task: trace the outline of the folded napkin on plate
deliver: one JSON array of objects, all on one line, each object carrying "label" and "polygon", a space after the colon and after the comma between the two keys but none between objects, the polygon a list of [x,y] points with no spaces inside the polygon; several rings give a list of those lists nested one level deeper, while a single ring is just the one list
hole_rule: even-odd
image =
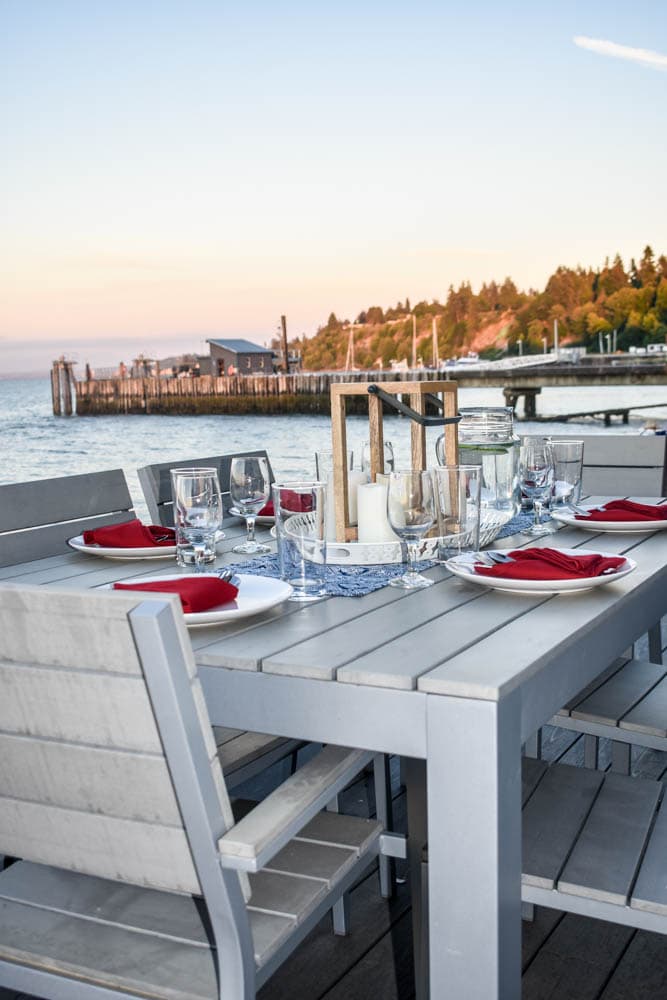
[{"label": "folded napkin on plate", "polygon": [[265,506],[260,510],[257,516],[268,517],[274,517],[275,515],[273,501],[269,500]]},{"label": "folded napkin on plate", "polygon": [[[591,509],[590,520],[616,522],[623,521],[640,521],[667,520],[667,506],[663,506],[643,504],[627,500],[613,500],[598,508]],[[574,515],[579,520],[587,520],[587,515]]]},{"label": "folded napkin on plate", "polygon": [[214,607],[228,603],[234,600],[238,593],[238,588],[230,583],[214,577],[185,577],[181,579],[141,582],[130,584],[115,583],[113,589],[126,591],[131,590],[159,593],[175,593],[179,595],[185,613],[195,613],[207,611]]},{"label": "folded napkin on plate", "polygon": [[170,528],[152,525],[145,526],[138,518],[127,522],[83,531],[84,544],[97,544],[104,547],[115,548],[139,548],[169,546],[175,545],[175,531]]},{"label": "folded napkin on plate", "polygon": [[619,568],[625,561],[624,557],[605,556],[594,554],[576,556],[566,554],[559,550],[547,548],[530,548],[507,553],[514,561],[487,566],[480,563],[475,563],[475,573],[484,576],[531,580],[555,580],[585,578],[599,576]]}]

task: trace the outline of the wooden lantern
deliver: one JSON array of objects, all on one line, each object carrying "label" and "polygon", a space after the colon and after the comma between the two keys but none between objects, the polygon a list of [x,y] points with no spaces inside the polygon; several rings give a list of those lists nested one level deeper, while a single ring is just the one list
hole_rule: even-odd
[{"label": "wooden lantern", "polygon": [[[346,398],[350,396],[367,396],[369,404],[370,475],[373,482],[384,467],[383,400],[368,389],[373,385],[388,395],[408,399],[411,409],[421,416],[425,416],[427,395],[441,395],[443,418],[451,421],[457,414],[457,383],[450,381],[406,381],[376,382],[335,383],[330,388],[331,400],[332,435],[336,538],[340,542],[348,542],[357,540],[357,529],[349,523],[346,417]],[[413,419],[411,423],[411,469],[426,470],[426,426]],[[446,464],[458,464],[458,446],[457,423],[451,422],[444,425]]]}]

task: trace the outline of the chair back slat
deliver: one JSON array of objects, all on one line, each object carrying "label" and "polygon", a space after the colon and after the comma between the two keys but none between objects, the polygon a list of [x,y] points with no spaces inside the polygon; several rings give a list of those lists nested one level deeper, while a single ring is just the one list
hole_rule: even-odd
[{"label": "chair back slat", "polygon": [[66,541],[88,528],[130,520],[134,515],[133,504],[123,471],[119,469],[108,471],[0,486],[0,567],[58,554],[63,551]]},{"label": "chair back slat", "polygon": [[[138,469],[138,476],[144,495],[151,519],[156,524],[173,527],[173,503],[170,470],[176,468],[201,467],[211,467],[217,470],[221,489],[224,495],[229,493],[231,459],[243,455],[268,458],[266,451],[258,450],[233,454],[158,463]],[[269,461],[269,471],[272,482],[274,478]]]},{"label": "chair back slat", "polygon": [[655,435],[638,436],[626,435],[591,435],[584,437],[584,468],[582,482],[584,492],[593,495],[629,495],[649,497],[656,497],[664,495],[665,488],[666,448],[667,437]]},{"label": "chair back slat", "polygon": [[[199,883],[145,677],[128,616],[147,595],[83,593],[8,585],[0,586],[0,852],[85,873],[175,891],[199,893]],[[182,670],[193,696],[193,718],[198,719],[215,787],[223,830],[233,824],[231,809],[177,596],[165,598],[175,611],[178,669]]]},{"label": "chair back slat", "polygon": [[566,433],[550,435],[555,440],[579,439],[584,441],[584,452],[582,490],[584,494],[596,496],[613,496],[661,497],[667,495],[667,437],[660,435],[623,435],[615,434],[583,435]]}]

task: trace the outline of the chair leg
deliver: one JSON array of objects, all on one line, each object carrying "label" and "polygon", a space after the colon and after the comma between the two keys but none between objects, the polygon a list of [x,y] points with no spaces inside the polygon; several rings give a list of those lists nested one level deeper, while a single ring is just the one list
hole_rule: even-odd
[{"label": "chair leg", "polygon": [[649,660],[653,663],[660,664],[663,662],[662,655],[662,645],[661,622],[660,619],[656,624],[649,629],[648,634]]},{"label": "chair leg", "polygon": [[597,769],[598,765],[599,749],[599,738],[586,733],[584,736],[584,766],[591,769]]},{"label": "chair leg", "polygon": [[[336,936],[344,936],[348,933],[349,913],[349,894],[345,893],[333,906],[331,911],[333,931]],[[339,813],[339,797],[335,796],[326,806],[326,810],[335,813]]]},{"label": "chair leg", "polygon": [[618,741],[612,741],[612,748],[611,771],[627,775],[631,775],[631,745]]},{"label": "chair leg", "polygon": [[[382,754],[376,754],[373,763],[376,810],[376,817],[386,831],[393,831],[393,814],[391,788],[391,778],[388,755]],[[395,864],[394,859],[380,854],[378,864],[381,895],[385,898],[391,898],[395,891]]]},{"label": "chair leg", "polygon": [[345,893],[333,906],[331,911],[333,932],[335,936],[343,936],[347,935],[349,928],[349,893]]},{"label": "chair leg", "polygon": [[524,745],[524,755],[529,758],[542,759],[542,729],[540,728],[528,739]]}]

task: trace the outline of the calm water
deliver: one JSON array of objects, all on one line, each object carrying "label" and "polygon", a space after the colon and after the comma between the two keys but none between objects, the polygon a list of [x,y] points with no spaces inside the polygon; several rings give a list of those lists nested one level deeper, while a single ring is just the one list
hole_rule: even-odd
[{"label": "calm water", "polygon": [[[49,380],[0,380],[0,443],[1,447],[0,484],[123,467],[139,510],[144,509],[136,472],[137,467],[152,463],[264,448],[268,451],[276,477],[287,479],[314,476],[314,452],[331,448],[329,417],[307,415],[267,416],[164,416],[152,415],[56,418],[52,415]],[[517,432],[552,434],[601,433],[638,434],[648,419],[667,425],[667,392],[664,387],[629,387],[544,389],[538,400],[539,412],[545,415],[604,407],[665,403],[659,410],[651,409],[633,416],[630,425],[615,424],[607,429],[598,421],[559,423],[517,423]],[[400,418],[385,418],[385,436],[393,442],[399,468],[409,454],[409,422]],[[459,392],[460,405],[504,405],[501,389],[464,389]],[[359,417],[348,420],[348,444],[358,454],[365,435],[366,419]],[[438,429],[428,429],[429,446],[433,455]]]}]

